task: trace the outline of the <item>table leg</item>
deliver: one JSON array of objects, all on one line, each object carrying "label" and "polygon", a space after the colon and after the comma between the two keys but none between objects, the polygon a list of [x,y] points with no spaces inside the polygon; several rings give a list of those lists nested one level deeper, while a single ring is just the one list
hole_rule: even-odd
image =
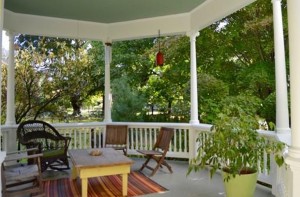
[{"label": "table leg", "polygon": [[83,197],[87,197],[88,191],[87,192],[88,186],[87,181],[89,180],[86,178],[82,178],[81,181],[81,196]]},{"label": "table leg", "polygon": [[73,180],[76,179],[77,175],[77,169],[74,167],[72,167],[71,172],[71,177]]},{"label": "table leg", "polygon": [[128,184],[128,174],[126,173],[124,174],[122,174],[122,194],[123,196],[127,196]]}]

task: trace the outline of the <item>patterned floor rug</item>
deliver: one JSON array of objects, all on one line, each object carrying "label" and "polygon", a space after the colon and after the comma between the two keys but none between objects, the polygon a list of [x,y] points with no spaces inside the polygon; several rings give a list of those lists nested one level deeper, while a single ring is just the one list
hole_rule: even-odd
[{"label": "patterned floor rug", "polygon": [[[88,179],[88,197],[101,197],[122,196],[122,180],[120,175],[115,175],[111,176],[107,176],[91,178]],[[74,180],[67,178],[61,178],[63,179],[52,180],[48,180],[44,181],[44,190],[47,197],[81,197],[81,186],[80,179]],[[152,180],[139,172],[131,172],[128,177],[128,196],[137,196],[154,193],[160,193],[165,192],[168,190]]]}]

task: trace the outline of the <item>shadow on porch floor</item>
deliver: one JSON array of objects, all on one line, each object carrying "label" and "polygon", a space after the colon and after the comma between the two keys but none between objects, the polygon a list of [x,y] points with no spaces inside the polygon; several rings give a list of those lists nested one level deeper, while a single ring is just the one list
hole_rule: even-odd
[{"label": "shadow on porch floor", "polygon": [[[178,161],[168,160],[168,163],[172,166],[173,172],[171,175],[166,168],[159,169],[153,177],[149,177],[152,179],[169,190],[170,191],[160,194],[148,194],[147,197],[183,197],[181,196],[190,197],[225,197],[224,189],[221,176],[217,173],[211,180],[208,171],[203,171],[195,173],[191,173],[188,177],[186,174],[188,165],[188,161]],[[70,177],[70,171],[64,171],[58,172],[49,170],[43,173],[43,178],[48,179],[54,179],[66,177]],[[254,197],[274,197],[271,192],[271,189],[261,185],[257,184],[255,195]],[[131,158],[135,161],[131,168],[133,172],[134,171],[138,170],[141,166],[144,161],[144,158]],[[144,168],[143,173],[148,176],[150,175],[150,171]]]}]

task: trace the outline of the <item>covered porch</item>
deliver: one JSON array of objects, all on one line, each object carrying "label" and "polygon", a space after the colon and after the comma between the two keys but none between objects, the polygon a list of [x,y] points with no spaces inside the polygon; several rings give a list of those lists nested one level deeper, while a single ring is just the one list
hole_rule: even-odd
[{"label": "covered porch", "polygon": [[[170,174],[162,170],[158,172],[158,174],[150,178],[167,188],[169,191],[159,194],[150,194],[146,196],[177,197],[186,196],[193,197],[197,197],[201,196],[210,197],[225,197],[225,192],[224,187],[221,175],[219,174],[211,179],[208,171],[207,170],[196,173],[193,173],[186,177],[187,162],[183,161],[168,161],[174,170],[174,174]],[[257,197],[270,197],[274,196],[270,188],[257,184],[254,196]],[[134,159],[135,163],[132,169],[138,169],[142,163],[140,159]]]},{"label": "covered porch", "polygon": [[[128,156],[134,160],[134,164],[131,168],[132,172],[138,170],[141,166],[145,159],[141,157],[136,150],[148,147],[151,149],[155,141],[154,136],[161,126],[171,127],[175,129],[175,133],[170,145],[170,149],[167,154],[168,163],[172,166],[173,171],[172,175],[166,168],[159,169],[155,176],[149,177],[170,191],[160,194],[154,194],[151,196],[182,196],[185,194],[191,196],[225,196],[224,189],[224,185],[222,180],[221,173],[219,173],[211,179],[208,170],[197,172],[192,172],[188,177],[187,174],[189,163],[189,159],[195,157],[198,145],[196,141],[196,137],[200,136],[204,139],[207,132],[209,132],[211,125],[205,124],[192,125],[187,123],[149,123],[115,122],[110,124],[120,125],[128,124]],[[105,129],[106,123],[93,122],[89,123],[65,123],[51,124],[61,133],[72,138],[69,149],[76,149],[97,148],[101,146],[104,142]],[[261,160],[264,164],[265,168],[260,170],[258,180],[260,184],[257,183],[255,197],[266,196],[288,196],[289,189],[288,180],[288,173],[291,173],[285,167],[279,168],[276,165],[274,160],[266,153]],[[2,149],[7,150],[12,150],[16,149],[17,145],[15,138],[15,133],[17,125],[12,126],[2,126],[2,133],[4,141]],[[55,178],[61,178],[60,174],[63,174],[63,177],[70,177],[70,171],[62,172],[53,171],[50,175]],[[266,135],[270,138],[277,139],[276,133],[268,131],[257,131],[262,135]],[[272,162],[270,171],[268,171],[266,162],[271,159]],[[144,168],[143,172],[147,177],[152,172]]]},{"label": "covered porch", "polygon": [[[212,180],[209,176],[209,172],[206,170],[197,173],[193,173],[186,177],[186,172],[188,165],[187,161],[172,160],[168,160],[168,162],[172,167],[175,173],[171,174],[165,169],[159,170],[156,175],[151,177],[152,180],[169,190],[161,193],[154,193],[145,195],[145,196],[156,197],[180,197],[184,196],[195,197],[203,196],[208,197],[224,197],[225,195],[224,187],[221,175],[217,174]],[[271,188],[264,186],[260,184],[257,184],[254,197],[273,197]],[[65,172],[60,172],[60,175],[57,175],[57,172],[52,172],[50,171],[43,174],[45,179],[55,176],[62,178],[69,177],[69,171]],[[130,157],[133,159],[134,163],[131,168],[131,171],[136,171],[140,168],[144,161],[144,158]],[[150,175],[150,171],[145,170],[142,172],[146,175]]]},{"label": "covered porch", "polygon": [[[135,15],[118,16],[116,7],[123,7],[129,9],[128,13],[136,13],[128,6],[132,2],[127,2],[123,5],[114,4],[108,12],[104,10],[95,10],[92,15],[84,14],[73,15],[63,10],[55,9],[60,7],[78,9],[76,13],[82,13],[80,8],[84,5],[78,1],[73,1],[66,5],[62,5],[58,2],[46,3],[26,2],[26,6],[16,1],[7,1],[1,0],[1,16],[0,29],[8,30],[11,40],[16,33],[95,40],[99,40],[105,43],[105,117],[103,123],[54,125],[65,135],[71,136],[73,140],[73,148],[87,148],[101,142],[101,134],[106,123],[111,123],[110,69],[112,48],[111,43],[115,41],[153,37],[157,36],[158,29],[162,35],[175,35],[180,34],[187,35],[190,39],[191,106],[190,111],[191,117],[189,123],[180,125],[165,123],[150,124],[140,123],[127,123],[131,132],[150,132],[151,128],[156,128],[167,125],[176,128],[178,133],[175,137],[175,141],[169,153],[169,157],[188,159],[193,157],[197,148],[195,138],[199,132],[208,131],[211,125],[199,124],[197,85],[196,39],[199,35],[199,31],[220,19],[250,4],[254,0],[242,0],[227,1],[205,0],[191,1],[185,5],[171,1],[166,1],[164,6],[157,10],[155,5],[160,5],[159,1],[154,2],[134,9],[145,8],[153,8],[153,13],[146,12]],[[277,134],[272,137],[277,137],[290,145],[287,163],[292,174],[284,173],[278,178],[269,179],[273,186],[280,186],[280,191],[274,192],[277,196],[300,196],[300,188],[296,188],[296,183],[300,181],[300,134],[300,124],[297,119],[300,108],[298,101],[300,97],[297,93],[300,86],[300,79],[296,76],[299,71],[300,57],[296,54],[299,50],[299,40],[297,35],[300,35],[299,18],[296,11],[300,9],[300,3],[296,0],[288,0],[289,25],[291,82],[291,122],[292,134],[290,131],[287,98],[285,65],[283,43],[280,0],[273,0],[275,38],[276,72],[277,109],[276,126]],[[8,71],[9,78],[8,87],[7,121],[2,127],[3,143],[1,151],[14,150],[16,146],[12,142],[15,138],[15,132],[16,127],[14,117],[14,98],[13,83],[14,75],[12,70]],[[134,154],[136,149],[131,142],[129,149],[129,154]],[[48,7],[58,12],[47,12],[47,9],[39,9],[39,6]],[[13,58],[10,58],[9,68],[13,68]],[[101,17],[96,15],[97,12],[104,13]],[[128,138],[133,141],[137,140],[133,136]],[[2,152],[2,160],[6,152]],[[273,169],[279,173],[281,174],[279,169]],[[105,3],[100,1],[100,6]],[[36,9],[25,9],[29,7]],[[14,56],[12,51],[10,57]],[[2,34],[0,41],[2,44]]]}]

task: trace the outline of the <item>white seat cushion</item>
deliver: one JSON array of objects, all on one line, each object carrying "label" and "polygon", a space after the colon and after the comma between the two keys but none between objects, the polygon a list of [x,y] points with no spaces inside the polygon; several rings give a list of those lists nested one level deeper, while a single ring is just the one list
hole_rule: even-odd
[{"label": "white seat cushion", "polygon": [[39,175],[38,170],[38,166],[36,165],[26,165],[22,166],[10,166],[5,168],[4,175],[5,175],[6,181],[10,182],[17,181],[24,181],[24,179],[29,178],[37,177]]}]

